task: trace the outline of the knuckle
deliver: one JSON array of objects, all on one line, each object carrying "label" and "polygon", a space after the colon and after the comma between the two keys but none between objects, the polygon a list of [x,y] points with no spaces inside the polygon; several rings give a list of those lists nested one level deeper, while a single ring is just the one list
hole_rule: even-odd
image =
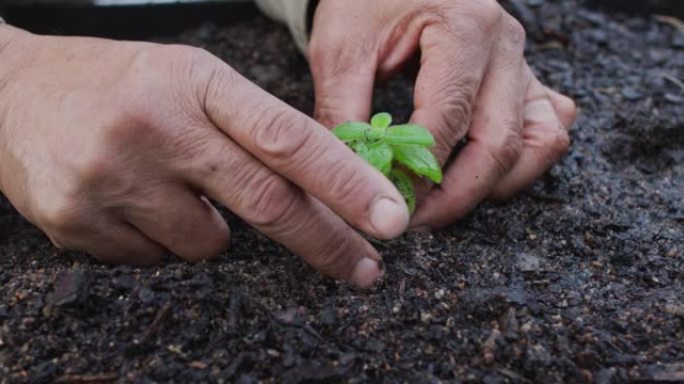
[{"label": "knuckle", "polygon": [[173,58],[174,57],[185,58],[183,59],[194,61],[210,61],[214,59],[214,55],[209,52],[206,49],[194,46],[175,44],[168,45],[161,45],[168,51],[168,55]]},{"label": "knuckle", "polygon": [[508,173],[519,159],[523,149],[523,142],[518,132],[509,132],[503,140],[488,144],[485,148],[488,154],[493,160],[500,177]]},{"label": "knuckle", "polygon": [[472,0],[468,2],[455,2],[450,8],[449,17],[445,18],[442,22],[447,31],[451,31],[452,37],[460,40],[469,41],[475,43],[490,43],[493,37],[500,33],[500,24],[504,16],[505,12],[499,4],[497,0]]},{"label": "knuckle", "polygon": [[349,70],[359,72],[365,66],[361,64],[371,63],[375,60],[377,48],[375,40],[371,39],[350,39],[346,33],[345,35],[334,36],[325,38],[320,38],[314,35],[309,46],[309,56],[314,77],[321,75],[326,75],[331,79],[343,74],[349,74]]},{"label": "knuckle", "polygon": [[471,116],[472,108],[476,91],[479,86],[479,82],[476,76],[472,75],[461,75],[456,77],[458,80],[444,85],[442,91],[438,93],[443,101],[443,109],[447,111],[446,118],[450,121],[469,121]]},{"label": "knuckle", "polygon": [[123,145],[127,145],[133,141],[138,141],[142,137],[148,133],[146,128],[142,121],[145,117],[139,110],[128,107],[125,116],[112,122],[112,123],[105,126],[102,133],[100,145],[106,146],[115,145],[113,146]]},{"label": "knuckle", "polygon": [[313,35],[308,50],[309,57],[312,64],[312,70],[316,71],[320,71],[331,68],[335,68],[336,64],[336,60],[334,60],[334,55],[331,51],[331,46],[334,47],[339,45],[337,44],[330,45],[332,44],[325,42]]},{"label": "knuckle", "polygon": [[320,256],[311,262],[313,267],[325,274],[331,276],[338,276],[345,277],[349,275],[353,267],[350,262],[354,260],[355,252],[355,243],[352,236],[352,230],[348,228],[344,233],[338,233],[334,234],[335,238],[320,243],[320,248],[316,254]]},{"label": "knuckle", "polygon": [[488,25],[493,25],[499,22],[504,12],[502,8],[497,0],[478,0],[479,13],[480,17],[480,21]]},{"label": "knuckle", "polygon": [[472,20],[477,28],[484,32],[494,32],[501,21],[504,14],[503,8],[499,4],[497,0],[477,0],[473,6],[475,10],[472,15]]},{"label": "knuckle", "polygon": [[210,63],[214,60],[214,56],[204,49],[187,45],[173,44],[161,45],[152,45],[147,49],[143,51],[139,57],[139,63],[146,68],[158,70],[161,68],[169,68],[177,70],[183,70],[187,69],[193,65]]},{"label": "knuckle", "polygon": [[446,128],[442,129],[433,130],[433,136],[435,139],[435,146],[433,149],[433,153],[440,162],[445,162],[456,145],[459,134],[450,128],[450,123],[448,122],[442,117],[445,121],[443,125],[439,125]]},{"label": "knuckle", "polygon": [[509,47],[510,51],[521,58],[524,54],[525,43],[527,37],[525,28],[519,21],[506,13],[503,29],[503,34],[506,43]]},{"label": "knuckle", "polygon": [[244,219],[254,225],[261,228],[266,228],[272,231],[278,231],[285,227],[296,213],[293,208],[295,208],[300,195],[284,180],[273,176],[265,178],[254,178],[248,187],[243,190],[241,202],[242,209],[245,214]]},{"label": "knuckle", "polygon": [[436,142],[434,150],[435,156],[442,161],[446,161],[449,155],[460,139],[464,137],[470,125],[474,109],[475,96],[479,87],[479,81],[477,77],[469,75],[448,75],[455,80],[442,81],[436,88],[429,90],[430,100],[425,104],[415,106],[418,110],[437,111],[424,118],[433,122],[430,126]]},{"label": "knuckle", "polygon": [[[67,196],[57,196],[44,203],[38,210],[39,221],[46,232],[51,234],[51,237],[55,239],[62,239],[77,231],[83,227],[83,210],[82,206],[75,197]],[[64,245],[65,241],[59,241],[56,243]]]},{"label": "knuckle", "polygon": [[[433,100],[432,103],[434,107],[444,112],[444,118],[450,127],[457,122],[469,122],[471,117],[473,103],[476,92],[479,87],[479,79],[474,75],[466,75],[459,73],[452,73],[447,75],[447,79],[455,79],[442,82],[442,85],[432,93]],[[457,69],[452,70],[457,72]]]},{"label": "knuckle", "polygon": [[[465,134],[464,130],[470,126],[469,118],[470,112],[459,112],[465,117],[461,118],[448,117],[443,115],[439,118],[444,121],[439,126],[444,128],[432,131],[436,143],[434,151],[436,158],[445,163],[454,148],[455,148],[458,142]],[[468,118],[464,116],[468,114]]]},{"label": "knuckle", "polygon": [[261,119],[256,123],[255,128],[251,131],[253,136],[252,141],[259,152],[277,163],[290,163],[303,149],[315,144],[311,143],[314,130],[311,124],[304,115],[292,114],[285,108],[278,106],[266,111]]},{"label": "knuckle", "polygon": [[340,113],[339,105],[340,99],[336,95],[326,94],[319,97],[317,102],[314,116],[316,120],[331,128],[342,122],[339,117]]},{"label": "knuckle", "polygon": [[191,80],[196,84],[197,90],[201,103],[201,108],[205,115],[211,116],[211,111],[220,111],[225,109],[225,100],[230,100],[228,92],[235,92],[239,87],[244,85],[245,80],[236,70],[222,62],[218,61],[213,55],[211,60],[206,61],[210,64],[205,64],[199,68],[195,67],[195,69],[191,75]]},{"label": "knuckle", "polygon": [[77,188],[87,189],[92,186],[96,186],[106,179],[114,179],[116,173],[113,168],[112,159],[107,158],[107,155],[103,154],[85,154],[74,161],[73,168]]},{"label": "knuckle", "polygon": [[132,142],[139,142],[141,138],[146,137],[153,132],[158,113],[164,111],[156,103],[160,102],[167,103],[160,97],[165,92],[154,85],[150,86],[149,78],[145,84],[138,81],[133,85],[126,86],[126,90],[115,95],[113,101],[115,114],[104,116],[102,128],[98,136],[101,140],[100,144],[109,145],[128,145]]},{"label": "knuckle", "polygon": [[[320,179],[321,185],[317,185],[317,190],[330,190],[334,195],[334,199],[339,205],[351,210],[358,206],[366,207],[374,195],[372,188],[372,184],[360,177],[361,173],[357,167],[351,163],[346,161],[339,161],[331,163],[329,168],[322,172],[330,177]],[[352,219],[358,220],[355,224],[360,224],[362,213],[357,211]]]},{"label": "knuckle", "polygon": [[126,90],[121,96],[120,102],[133,120],[138,121],[149,122],[151,117],[164,117],[159,113],[168,113],[170,107],[174,107],[178,110],[183,111],[193,110],[207,93],[213,77],[220,67],[218,59],[206,50],[194,47],[182,45],[150,45],[139,53],[125,80],[127,85]]},{"label": "knuckle", "polygon": [[169,153],[174,163],[187,164],[188,161],[193,162],[198,159],[209,158],[213,158],[206,155],[215,153],[216,144],[212,141],[213,137],[211,130],[193,129],[170,130],[164,143],[159,143],[164,146],[165,152]]}]

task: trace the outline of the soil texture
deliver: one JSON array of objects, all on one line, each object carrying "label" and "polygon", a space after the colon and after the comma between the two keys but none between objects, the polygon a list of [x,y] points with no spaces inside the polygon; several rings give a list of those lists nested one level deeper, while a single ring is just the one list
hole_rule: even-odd
[{"label": "soil texture", "polygon": [[[191,265],[177,260],[152,269],[103,266],[80,254],[58,252],[40,232],[22,219],[4,199],[0,204],[0,382],[236,382],[240,383],[391,382],[575,383],[684,382],[684,78],[684,32],[668,19],[594,11],[575,1],[518,0],[507,4],[529,29],[528,60],[543,82],[575,98],[582,111],[572,134],[572,151],[530,190],[503,204],[484,204],[465,219],[435,234],[409,234],[394,242],[376,243],[386,259],[387,277],[377,289],[365,292],[323,277],[281,247],[263,237],[226,211],[233,235],[231,250],[214,261]],[[232,25],[207,24],[157,41],[190,44],[210,50],[270,92],[308,113],[313,105],[312,81],[305,62],[298,54],[285,29],[258,16]],[[409,76],[379,87],[375,109],[391,112],[402,120],[410,116],[413,87]]]}]

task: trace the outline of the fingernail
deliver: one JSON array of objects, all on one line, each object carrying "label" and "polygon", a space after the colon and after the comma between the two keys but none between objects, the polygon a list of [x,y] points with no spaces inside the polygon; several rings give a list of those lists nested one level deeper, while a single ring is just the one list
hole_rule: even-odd
[{"label": "fingernail", "polygon": [[362,288],[368,288],[374,285],[378,279],[382,277],[384,271],[381,267],[378,261],[368,258],[363,258],[357,262],[350,278],[351,283]]},{"label": "fingernail", "polygon": [[378,233],[382,236],[388,238],[393,238],[399,236],[406,230],[409,220],[409,215],[407,209],[403,206],[388,198],[380,198],[371,206],[370,219],[371,223]]}]

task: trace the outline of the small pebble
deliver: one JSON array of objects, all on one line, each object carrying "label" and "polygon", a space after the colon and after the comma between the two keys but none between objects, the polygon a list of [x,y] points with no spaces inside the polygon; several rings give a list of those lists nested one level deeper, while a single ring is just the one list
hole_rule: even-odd
[{"label": "small pebble", "polygon": [[642,93],[631,87],[624,87],[622,91],[622,95],[626,100],[631,101],[636,101],[641,99],[645,96]]},{"label": "small pebble", "polygon": [[666,93],[664,96],[665,99],[669,102],[675,104],[680,104],[684,102],[684,97],[682,96],[670,93]]}]

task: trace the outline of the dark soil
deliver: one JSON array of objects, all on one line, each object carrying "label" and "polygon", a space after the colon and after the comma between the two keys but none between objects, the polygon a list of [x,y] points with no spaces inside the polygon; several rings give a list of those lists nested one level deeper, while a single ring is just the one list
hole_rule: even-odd
[{"label": "dark soil", "polygon": [[[177,261],[150,270],[99,265],[83,255],[57,252],[39,231],[21,219],[4,200],[0,206],[0,382],[151,382],[155,381],[292,382],[458,382],[513,383],[592,382],[684,382],[684,89],[677,79],[684,80],[684,33],[651,17],[611,15],[586,9],[572,0],[555,3],[536,1],[518,2],[514,9],[530,29],[529,60],[544,82],[576,98],[582,112],[572,136],[575,143],[569,155],[529,191],[502,205],[485,204],[455,226],[431,235],[408,235],[396,241],[378,245],[387,260],[388,276],[381,286],[368,293],[320,276],[295,257],[226,213],[234,234],[231,251],[215,261],[193,265]],[[167,40],[206,47],[274,94],[304,111],[312,110],[312,85],[306,66],[283,29],[259,18],[228,26],[206,25]],[[397,80],[378,90],[377,108],[405,117],[411,113],[411,88],[409,80]]]}]

